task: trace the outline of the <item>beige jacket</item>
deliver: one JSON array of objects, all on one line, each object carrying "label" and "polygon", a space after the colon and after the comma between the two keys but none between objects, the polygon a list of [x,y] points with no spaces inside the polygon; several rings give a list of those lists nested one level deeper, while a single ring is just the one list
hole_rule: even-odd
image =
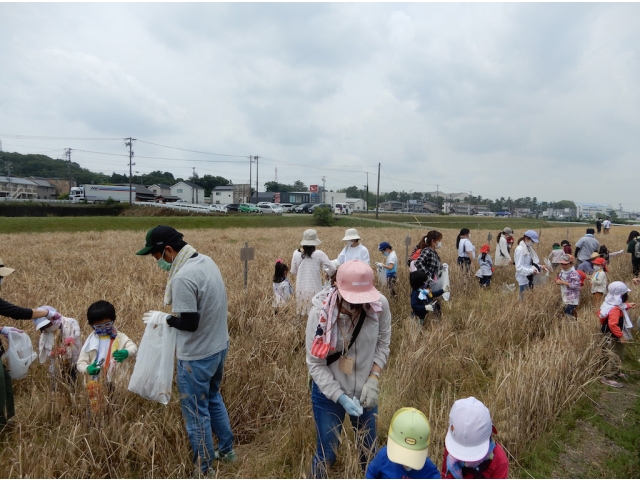
[{"label": "beige jacket", "polygon": [[[124,371],[128,370],[127,366],[135,362],[130,362],[136,354],[138,347],[132,340],[119,330],[113,344],[111,354],[116,350],[126,349],[129,353],[128,358],[123,363],[119,364],[111,357],[108,371],[106,373],[107,382],[113,381],[116,375],[120,376]],[[93,332],[87,339],[81,350],[77,364],[77,370],[81,373],[86,373],[87,367],[95,362],[98,353],[99,337]],[[105,374],[104,368],[100,375]]]}]

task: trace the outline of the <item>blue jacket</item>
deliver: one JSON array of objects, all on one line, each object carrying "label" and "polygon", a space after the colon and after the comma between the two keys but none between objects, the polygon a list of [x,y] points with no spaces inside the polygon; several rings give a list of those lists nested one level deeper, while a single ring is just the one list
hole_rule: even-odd
[{"label": "blue jacket", "polygon": [[370,479],[399,479],[403,478],[410,479],[440,479],[441,475],[437,468],[429,458],[427,458],[423,468],[419,470],[407,470],[401,465],[393,462],[388,458],[386,445],[380,450],[376,456],[370,463],[367,469],[365,478]]},{"label": "blue jacket", "polygon": [[422,320],[424,320],[426,315],[427,315],[427,311],[425,307],[429,302],[429,300],[420,300],[419,297],[420,292],[416,289],[417,290],[412,290],[411,297],[411,307],[414,314],[416,316]]}]

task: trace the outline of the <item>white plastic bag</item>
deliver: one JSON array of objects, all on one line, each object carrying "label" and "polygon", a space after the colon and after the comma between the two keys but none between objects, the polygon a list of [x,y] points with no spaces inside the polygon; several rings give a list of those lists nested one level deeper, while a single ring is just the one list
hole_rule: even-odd
[{"label": "white plastic bag", "polygon": [[155,314],[162,317],[162,321],[156,322],[151,321],[147,325],[139,347],[133,372],[129,384],[128,389],[146,399],[159,402],[166,405],[170,401],[173,379],[176,339],[176,330],[168,326],[164,320],[166,313],[159,312]]},{"label": "white plastic bag", "polygon": [[37,357],[37,353],[34,353],[30,337],[25,333],[21,333],[10,330],[7,336],[9,345],[7,350],[3,357],[6,358],[11,378],[17,380],[26,377],[30,365]]},{"label": "white plastic bag", "polygon": [[441,290],[439,289],[446,290],[450,285],[449,280],[448,265],[446,266],[443,265],[443,269],[441,275],[438,280],[434,282],[433,286],[433,290]]},{"label": "white plastic bag", "polygon": [[379,288],[385,287],[387,284],[387,276],[386,274],[387,270],[381,266],[377,266],[377,274],[378,284]]}]

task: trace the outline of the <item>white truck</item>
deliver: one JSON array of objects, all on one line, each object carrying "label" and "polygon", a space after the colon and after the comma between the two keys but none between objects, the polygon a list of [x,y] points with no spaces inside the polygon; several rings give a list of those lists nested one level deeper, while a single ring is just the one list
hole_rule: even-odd
[{"label": "white truck", "polygon": [[[116,185],[100,185],[87,184],[77,187],[72,187],[68,198],[75,203],[85,201],[89,203],[104,202],[111,198],[113,200],[119,202],[128,202],[130,198],[130,188],[128,185],[124,186]],[[132,194],[131,199],[135,202],[135,187],[131,187]]]}]

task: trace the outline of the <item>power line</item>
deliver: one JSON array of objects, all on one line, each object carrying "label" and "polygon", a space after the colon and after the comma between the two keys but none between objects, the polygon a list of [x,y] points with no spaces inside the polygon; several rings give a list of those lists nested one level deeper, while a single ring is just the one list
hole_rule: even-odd
[{"label": "power line", "polygon": [[142,140],[138,140],[139,142],[156,146],[177,150],[189,152],[209,155],[222,156],[240,158],[246,158],[248,155],[236,155],[216,153],[200,151],[198,151],[176,147],[168,146]]},{"label": "power line", "polygon": [[105,141],[122,140],[122,137],[114,138],[100,138],[78,137],[65,137],[43,136],[24,135],[6,134],[0,134],[0,137],[6,138],[19,139],[33,139],[62,140],[82,140],[101,141]]}]

